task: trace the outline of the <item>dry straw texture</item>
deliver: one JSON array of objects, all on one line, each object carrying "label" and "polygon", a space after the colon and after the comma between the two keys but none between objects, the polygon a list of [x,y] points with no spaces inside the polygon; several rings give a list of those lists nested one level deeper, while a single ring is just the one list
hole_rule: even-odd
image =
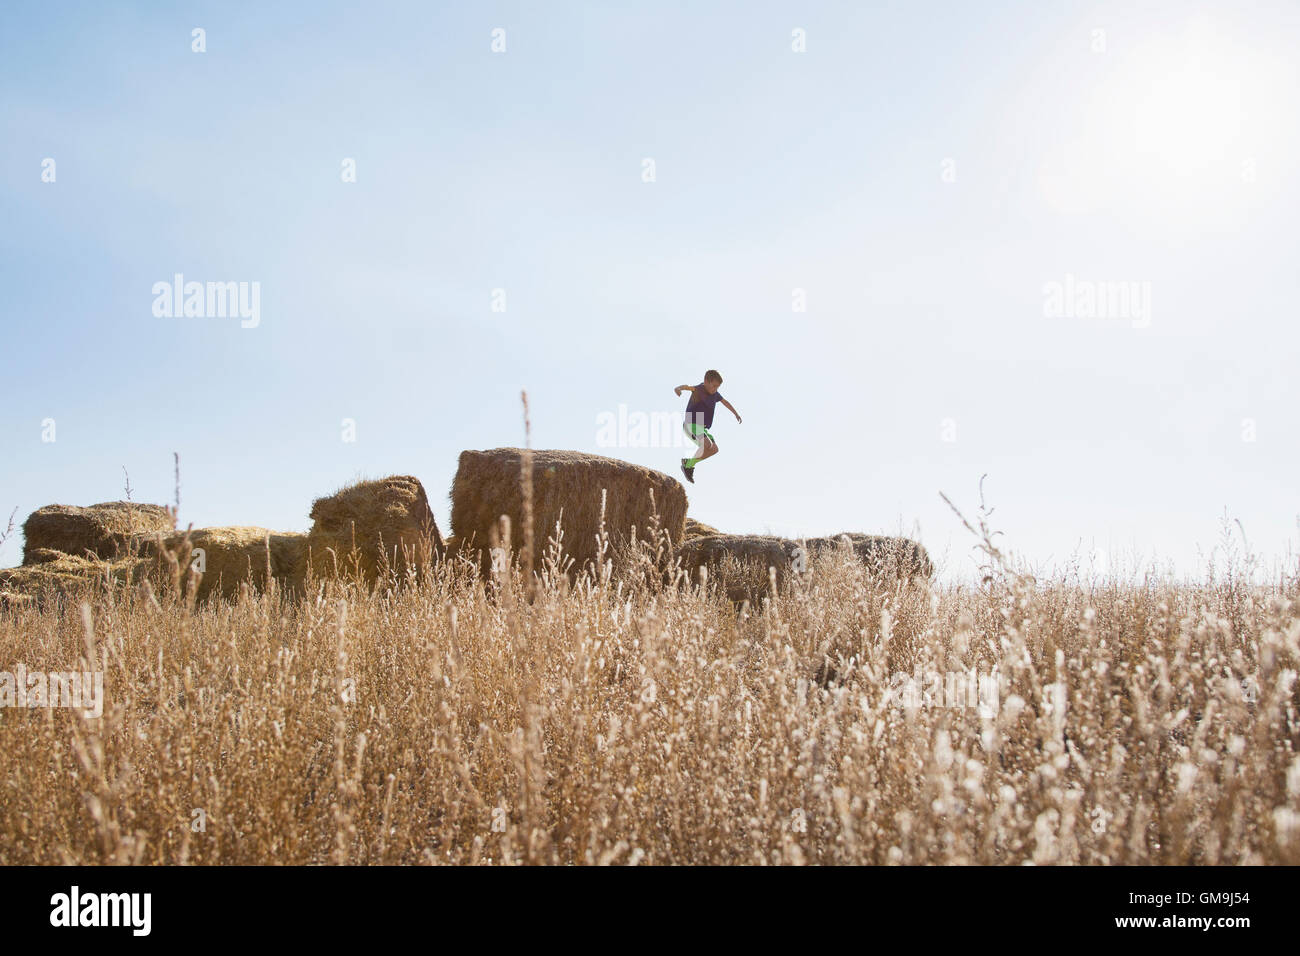
[{"label": "dry straw texture", "polygon": [[932,577],[934,573],[934,565],[925,548],[916,541],[902,537],[870,535],[854,532],[845,532],[837,535],[807,539],[802,542],[811,554],[821,554],[843,547],[850,548],[870,571],[881,573],[897,573],[905,576]]},{"label": "dry straw texture", "polygon": [[707,568],[709,577],[734,601],[757,601],[770,593],[772,581],[781,586],[793,569],[806,568],[811,558],[843,550],[852,553],[870,573],[924,579],[932,577],[934,567],[923,546],[909,539],[847,532],[833,536],[798,540],[764,535],[735,535],[689,536],[677,551],[680,567],[698,582],[700,568]]},{"label": "dry straw texture", "polygon": [[148,532],[171,532],[175,527],[171,512],[164,506],[118,501],[87,506],[49,505],[32,512],[24,524],[24,564],[32,563],[36,558],[35,552],[44,549],[81,557],[91,555],[110,560],[125,552],[125,544],[133,533]]},{"label": "dry straw texture", "polygon": [[775,536],[757,535],[716,535],[688,539],[676,550],[680,566],[695,583],[701,581],[700,570],[707,569],[706,582],[711,581],[723,590],[731,600],[756,602],[770,593],[770,584],[774,579],[778,587],[785,582],[793,559],[799,547],[796,542]]},{"label": "dry straw texture", "polygon": [[[71,597],[96,592],[108,582],[135,584],[146,580],[159,592],[175,589],[202,601],[212,596],[236,598],[245,583],[260,592],[267,587],[267,570],[286,589],[302,585],[307,535],[303,533],[281,533],[253,527],[229,527],[132,536],[121,546],[125,556],[110,560],[84,558],[39,548],[28,565],[0,571],[0,588],[10,593],[11,602],[19,594],[43,602],[55,596]],[[198,549],[202,549],[203,573],[198,572]]]},{"label": "dry straw texture", "polygon": [[[203,569],[194,592],[196,599],[203,600],[214,594],[229,598],[238,596],[241,585],[247,584],[259,591],[266,590],[269,575],[283,587],[297,587],[302,584],[305,568],[307,533],[275,532],[256,527],[235,526],[202,529],[168,535],[137,536],[133,543],[141,555],[150,558],[151,578],[160,583],[166,582],[170,553],[183,571],[198,570],[198,552],[201,548]],[[190,587],[189,576],[183,576],[186,588]]]},{"label": "dry straw texture", "polygon": [[[675,543],[683,538],[687,500],[679,481],[652,469],[618,460],[573,451],[541,450],[531,452],[533,465],[534,546],[531,565],[538,568],[558,523],[563,531],[562,548],[581,567],[598,555],[603,490],[605,494],[604,528],[615,547],[630,541],[634,527],[641,538],[647,535],[657,512],[659,526]],[[524,538],[524,513],[521,485],[521,448],[502,448],[485,451],[462,451],[452,489],[452,531],[464,547],[487,548],[500,515],[509,516],[513,550],[520,551]]]},{"label": "dry straw texture", "polygon": [[324,578],[359,569],[372,582],[386,564],[400,572],[427,563],[443,544],[423,485],[412,476],[392,476],[383,479],[359,482],[314,501],[310,513],[313,523],[307,542],[313,576]]},{"label": "dry straw texture", "polygon": [[23,566],[31,566],[56,561],[67,556],[62,552],[47,548],[28,548],[24,550],[23,561]]},{"label": "dry straw texture", "polygon": [[38,560],[19,567],[0,570],[0,590],[8,593],[10,602],[18,601],[20,595],[42,603],[51,598],[91,594],[109,583],[134,583],[142,580],[148,569],[148,562],[129,557],[112,560],[89,558],[59,553],[46,549],[39,549]]},{"label": "dry straw texture", "polygon": [[721,535],[722,532],[713,527],[698,521],[688,516],[685,520],[685,526],[683,536],[683,540],[700,537],[709,537]]},{"label": "dry straw texture", "polygon": [[[73,602],[0,610],[0,659],[37,671],[102,670],[103,717],[68,709],[7,709],[0,716],[0,864],[417,864],[421,863],[1199,865],[1300,863],[1300,567],[1261,582],[1239,564],[1203,578],[1062,576],[1038,581],[993,569],[984,585],[911,585],[872,574],[846,551],[827,551],[765,607],[742,614],[713,589],[637,585],[615,575],[546,580],[530,594],[517,566],[486,585],[456,560],[382,590],[323,580],[318,601],[243,591],[237,601],[194,604],[126,585],[95,588],[85,611]],[[971,700],[952,679],[996,675],[991,700]],[[919,694],[898,681],[921,675]]]}]

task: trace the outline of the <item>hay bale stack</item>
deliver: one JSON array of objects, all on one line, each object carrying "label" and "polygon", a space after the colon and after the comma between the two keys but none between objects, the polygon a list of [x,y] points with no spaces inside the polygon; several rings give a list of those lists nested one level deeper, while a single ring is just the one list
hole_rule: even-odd
[{"label": "hay bale stack", "polygon": [[401,572],[407,568],[406,552],[410,552],[418,563],[422,551],[427,547],[435,553],[442,548],[442,540],[422,484],[412,476],[394,476],[353,484],[332,495],[315,499],[310,512],[313,523],[307,542],[313,575],[330,576],[349,569],[349,557],[355,542],[360,570],[373,583],[385,555],[389,564]]},{"label": "hay bale stack", "polygon": [[141,555],[150,559],[150,573],[162,583],[167,580],[171,563],[165,559],[165,551],[174,554],[182,571],[202,565],[196,597],[200,601],[214,595],[226,598],[238,598],[241,584],[247,582],[258,591],[266,590],[269,576],[287,588],[299,588],[304,577],[307,533],[274,532],[258,527],[234,526],[193,530],[169,535],[136,536],[133,540]]},{"label": "hay bale stack", "polygon": [[799,548],[798,542],[774,536],[760,535],[713,535],[689,539],[678,548],[676,555],[683,570],[687,571],[693,584],[700,581],[699,568],[707,568],[708,578],[724,589],[731,600],[757,602],[770,591],[769,567],[776,570],[778,586],[787,578]]},{"label": "hay bale stack", "polygon": [[783,568],[788,564],[797,546],[796,542],[776,536],[760,535],[721,535],[699,536],[683,544],[678,550],[678,556],[692,568],[714,563],[728,557],[740,560],[751,560],[763,562],[765,566]]},{"label": "hay bale stack", "polygon": [[270,538],[272,572],[286,587],[296,591],[301,590],[306,578],[310,534],[303,532],[272,532]]},{"label": "hay bale stack", "polygon": [[[644,466],[575,451],[539,450],[532,452],[532,469],[534,530],[533,567],[539,567],[549,538],[553,536],[558,521],[563,531],[563,549],[580,568],[596,557],[603,489],[605,496],[605,527],[614,546],[627,542],[635,526],[638,538],[645,539],[654,513],[658,514],[660,528],[667,531],[675,542],[682,540],[687,503],[686,495],[678,480]],[[523,449],[500,448],[491,450],[468,450],[461,453],[452,489],[452,532],[464,547],[468,545],[486,552],[501,514],[510,517],[512,550],[521,551],[524,543],[524,517],[521,469]]]},{"label": "hay bale stack", "polygon": [[15,610],[30,605],[34,603],[34,599],[31,595],[21,592],[0,590],[0,610]]},{"label": "hay bale stack", "polygon": [[89,554],[104,559],[113,559],[125,554],[125,545],[132,534],[143,532],[171,532],[175,526],[171,512],[164,506],[117,501],[83,507],[62,505],[48,505],[33,512],[24,523],[24,564],[41,563],[37,551],[49,550],[79,557]]},{"label": "hay bale stack", "polygon": [[932,577],[934,568],[926,550],[919,543],[906,538],[846,532],[839,535],[796,540],[764,535],[722,535],[688,538],[676,552],[681,567],[690,574],[692,583],[699,582],[699,567],[708,567],[710,579],[719,582],[732,600],[756,602],[769,592],[771,580],[768,569],[775,568],[778,587],[784,582],[791,572],[810,569],[810,560],[843,549],[850,549],[872,575],[899,576],[909,579]]},{"label": "hay bale stack", "polygon": [[918,577],[929,579],[934,574],[934,565],[925,548],[918,542],[902,537],[871,535],[853,532],[845,532],[837,535],[806,539],[806,544],[811,555],[815,556],[829,552],[841,547],[850,547],[872,574],[895,574],[909,578]]},{"label": "hay bale stack", "polygon": [[723,535],[718,529],[698,521],[688,516],[685,520],[685,527],[683,535],[683,540],[687,540],[700,537],[711,537]]},{"label": "hay bale stack", "polygon": [[63,554],[55,558],[28,565],[0,570],[0,590],[9,594],[8,603],[13,606],[19,603],[39,602],[53,596],[62,596],[91,593],[108,584],[133,584],[142,581],[148,570],[149,561],[137,558],[126,558],[111,561]]},{"label": "hay bale stack", "polygon": [[62,552],[47,548],[33,548],[24,550],[23,561],[23,566],[29,566],[56,561],[67,556]]}]

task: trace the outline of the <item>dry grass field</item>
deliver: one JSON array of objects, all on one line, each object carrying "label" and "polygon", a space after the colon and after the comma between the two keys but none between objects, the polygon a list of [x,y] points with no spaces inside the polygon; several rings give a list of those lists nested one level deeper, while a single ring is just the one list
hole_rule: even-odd
[{"label": "dry grass field", "polygon": [[83,595],[0,609],[0,668],[103,671],[105,700],[101,719],[68,708],[0,709],[0,863],[383,864],[1219,864],[1300,862],[1300,692],[1300,589],[1294,576],[1252,584],[1245,559],[1199,583],[1065,577],[1038,581],[1017,572],[978,528],[989,571],[983,585],[941,585],[874,578],[846,552],[822,554],[761,607],[736,607],[708,581],[663,586],[664,543],[644,540],[592,574],[560,575],[552,556],[528,589],[518,567],[480,582],[477,561],[463,555],[388,573],[372,591],[362,579],[313,581],[306,601],[253,589],[199,605],[147,584],[88,584]]}]

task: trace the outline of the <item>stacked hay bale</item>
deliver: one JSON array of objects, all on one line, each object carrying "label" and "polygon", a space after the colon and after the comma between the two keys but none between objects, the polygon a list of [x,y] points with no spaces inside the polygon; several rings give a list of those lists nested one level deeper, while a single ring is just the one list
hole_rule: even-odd
[{"label": "stacked hay bale", "polygon": [[771,579],[769,568],[775,569],[778,586],[783,583],[793,568],[798,568],[799,545],[793,541],[775,536],[757,535],[712,535],[687,539],[676,553],[681,569],[688,573],[691,584],[701,583],[700,568],[707,569],[707,580],[717,582],[731,600],[757,602],[769,592]]},{"label": "stacked hay bale", "polygon": [[31,566],[55,561],[68,556],[62,552],[48,548],[28,548],[24,547],[22,566]]},{"label": "stacked hay bale", "polygon": [[172,512],[164,506],[117,501],[83,507],[63,505],[48,505],[32,513],[23,525],[25,543],[23,565],[50,560],[44,552],[57,552],[78,557],[93,556],[104,559],[113,559],[125,554],[127,543],[133,534],[145,532],[171,532],[175,527]]},{"label": "stacked hay bale", "polygon": [[13,591],[7,590],[0,590],[0,610],[16,609],[31,605],[35,603],[35,599],[28,593],[18,590]]},{"label": "stacked hay bale", "polygon": [[707,568],[708,578],[721,586],[731,600],[756,602],[769,593],[772,577],[768,569],[774,569],[778,587],[792,575],[809,570],[811,559],[831,553],[838,549],[850,549],[872,575],[898,576],[909,580],[933,576],[933,565],[923,546],[909,539],[847,532],[840,535],[799,540],[763,535],[719,535],[688,538],[676,552],[680,568],[688,573],[692,583],[699,583],[699,568]]},{"label": "stacked hay bale", "polygon": [[683,536],[683,540],[688,540],[693,538],[718,536],[722,534],[718,529],[698,521],[688,516],[685,520],[685,526]]},{"label": "stacked hay bale", "polygon": [[332,495],[316,499],[309,513],[314,523],[305,541],[313,577],[329,577],[359,571],[365,579],[373,583],[385,561],[400,573],[442,552],[443,543],[422,484],[412,476],[393,476],[383,479],[355,483]]},{"label": "stacked hay bale", "polygon": [[23,563],[20,567],[0,570],[0,605],[9,606],[43,601],[50,597],[88,594],[106,585],[138,583],[147,572],[147,563],[137,557],[131,545],[134,534],[171,532],[175,526],[172,512],[164,506],[118,501],[87,506],[49,505],[34,511],[24,523]]},{"label": "stacked hay bale", "polygon": [[179,574],[181,588],[188,588],[191,579],[187,571],[199,571],[196,599],[202,600],[214,595],[232,599],[238,598],[242,584],[247,583],[257,591],[264,591],[272,579],[287,588],[297,587],[303,580],[307,533],[274,532],[258,527],[235,526],[200,529],[164,536],[159,534],[137,536],[132,542],[142,557],[150,558],[150,576],[156,583],[167,584]]},{"label": "stacked hay bale", "polygon": [[[88,593],[108,584],[137,584],[147,579],[159,593],[174,590],[185,595],[196,582],[195,597],[200,601],[216,596],[237,600],[244,583],[263,592],[271,578],[287,587],[300,581],[307,535],[303,533],[278,533],[251,527],[231,527],[133,536],[120,547],[124,556],[109,560],[63,554],[46,549],[35,549],[28,564],[0,571],[0,591],[8,592],[8,604],[18,603],[18,594],[39,600],[54,594]],[[192,577],[190,569],[201,573]]]},{"label": "stacked hay bale", "polygon": [[[604,524],[612,545],[619,546],[630,540],[635,527],[638,538],[645,539],[656,512],[661,530],[666,530],[674,541],[682,541],[687,503],[685,492],[677,480],[644,466],[575,451],[539,450],[531,452],[533,536],[532,567],[539,567],[558,523],[563,532],[563,549],[579,569],[596,558],[604,491]],[[509,517],[512,551],[522,551],[525,539],[525,515],[522,472],[525,451],[516,447],[487,450],[468,450],[461,453],[452,489],[452,531],[462,548],[472,547],[486,553],[502,514]]]},{"label": "stacked hay bale", "polygon": [[851,548],[858,558],[871,573],[885,575],[892,574],[910,578],[931,578],[935,568],[926,550],[920,543],[904,537],[870,535],[854,532],[845,532],[831,536],[806,539],[805,543],[811,555],[816,556],[844,547]]},{"label": "stacked hay bale", "polygon": [[136,558],[124,558],[109,560],[50,552],[40,555],[41,560],[14,568],[0,570],[0,605],[9,606],[42,601],[54,597],[90,594],[107,585],[139,583],[147,574],[149,562]]}]

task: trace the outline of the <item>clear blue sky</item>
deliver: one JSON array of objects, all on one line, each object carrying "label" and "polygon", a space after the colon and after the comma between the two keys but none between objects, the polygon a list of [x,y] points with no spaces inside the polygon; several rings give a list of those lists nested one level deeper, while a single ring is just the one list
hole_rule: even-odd
[{"label": "clear blue sky", "polygon": [[[1080,549],[1156,557],[1190,573],[1217,539],[1223,511],[1242,521],[1256,549],[1279,558],[1297,539],[1300,404],[1296,399],[1300,110],[1300,7],[1292,3],[1056,3],[184,4],[7,4],[0,14],[0,509],[121,498],[125,465],[138,501],[170,501],[173,450],[182,456],[182,522],[306,529],[311,499],[357,477],[411,472],[426,484],[442,528],[458,451],[523,443],[520,389],[531,396],[534,445],[610,453],[676,474],[680,448],[598,448],[600,413],[681,411],[671,389],[716,366],[745,424],[719,410],[720,457],[701,466],[689,494],[696,517],[733,532],[909,531],[961,572],[970,544],[938,493],[972,509],[981,473],[1008,544],[1044,566]],[[178,272],[190,280],[260,282],[261,325],[244,330],[234,318],[156,318],[151,287]],[[1047,315],[1044,287],[1065,280],[1150,283],[1149,322]],[[0,552],[0,566],[19,561],[18,534]],[[192,28],[206,30],[206,53],[191,52]],[[341,182],[343,159],[356,159],[357,182]],[[341,419],[356,420],[356,442],[341,441]],[[56,182],[41,182],[43,159],[56,160]],[[805,289],[807,312],[792,311],[792,289]],[[506,52],[491,52],[493,29],[505,29]],[[491,311],[494,288],[506,290],[506,312]],[[806,30],[806,53],[791,50],[794,29]],[[655,160],[656,182],[642,182],[643,159]],[[41,441],[45,418],[55,419],[56,441]]]}]

